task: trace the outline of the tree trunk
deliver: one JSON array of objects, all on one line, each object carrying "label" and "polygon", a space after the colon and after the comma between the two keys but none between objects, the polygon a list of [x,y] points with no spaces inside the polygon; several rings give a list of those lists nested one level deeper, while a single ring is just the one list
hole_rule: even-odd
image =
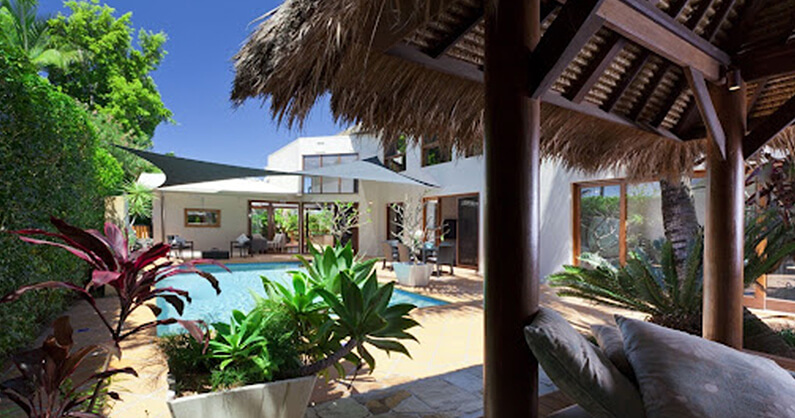
[{"label": "tree trunk", "polygon": [[694,201],[691,189],[691,178],[684,177],[677,181],[660,180],[661,199],[664,230],[666,239],[672,243],[677,274],[680,280],[684,277],[685,263],[690,243],[693,238],[699,230],[700,226],[697,218]]}]

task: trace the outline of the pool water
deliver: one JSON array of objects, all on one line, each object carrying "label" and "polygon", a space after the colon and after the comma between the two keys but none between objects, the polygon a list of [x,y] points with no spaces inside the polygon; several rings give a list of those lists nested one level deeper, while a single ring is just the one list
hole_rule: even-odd
[{"label": "pool water", "polygon": [[[300,263],[280,263],[259,263],[231,264],[227,266],[233,273],[230,273],[216,266],[198,266],[202,270],[212,273],[219,281],[221,292],[218,296],[211,285],[197,274],[184,274],[173,276],[158,283],[157,288],[172,287],[188,291],[193,302],[185,305],[183,315],[179,315],[171,305],[158,297],[157,306],[162,309],[159,319],[172,318],[196,320],[200,319],[209,324],[216,322],[228,322],[233,309],[249,312],[255,305],[251,292],[266,296],[259,276],[266,276],[271,280],[280,282],[291,289],[291,277],[287,272],[301,268]],[[411,303],[419,308],[446,304],[446,302],[422,295],[395,289],[390,304]],[[185,332],[181,326],[175,325],[158,326],[157,332],[159,336],[176,333]]]}]

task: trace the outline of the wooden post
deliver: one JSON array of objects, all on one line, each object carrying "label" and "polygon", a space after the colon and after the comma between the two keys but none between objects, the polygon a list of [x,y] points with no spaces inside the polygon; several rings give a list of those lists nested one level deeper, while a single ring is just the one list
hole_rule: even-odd
[{"label": "wooden post", "polygon": [[266,239],[269,240],[273,240],[275,235],[275,227],[276,229],[275,220],[275,212],[274,208],[273,203],[268,203],[267,209],[268,225],[267,224]]},{"label": "wooden post", "polygon": [[524,340],[523,328],[537,311],[539,298],[538,256],[539,252],[539,169],[540,101],[531,99],[528,94],[531,67],[530,54],[540,39],[540,1],[492,0],[486,2],[485,21],[486,26],[485,49],[485,136],[486,180],[485,316],[484,399],[486,417],[538,417],[538,390],[537,363]]},{"label": "wooden post", "polygon": [[708,137],[708,168],[707,209],[705,231],[703,317],[703,337],[737,348],[742,348],[744,237],[744,162],[742,144],[745,133],[746,109],[745,85],[743,84],[733,92],[725,85],[709,85],[709,92],[725,136],[725,159],[716,141]]},{"label": "wooden post", "polygon": [[298,231],[299,229],[298,238],[298,247],[297,254],[305,254],[305,225],[304,218],[305,214],[304,211],[305,207],[303,202],[298,202]]}]

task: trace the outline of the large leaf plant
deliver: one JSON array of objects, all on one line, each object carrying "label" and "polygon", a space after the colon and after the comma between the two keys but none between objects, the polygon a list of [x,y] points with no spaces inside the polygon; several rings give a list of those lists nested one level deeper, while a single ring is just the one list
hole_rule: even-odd
[{"label": "large leaf plant", "polygon": [[[220,293],[218,282],[212,275],[197,268],[197,264],[208,263],[219,264],[212,260],[198,260],[182,262],[167,257],[171,247],[162,243],[135,251],[129,251],[127,236],[113,223],[105,223],[104,234],[95,230],[83,230],[56,218],[50,219],[57,232],[34,229],[13,231],[21,240],[32,244],[53,246],[65,250],[86,262],[91,270],[90,278],[84,286],[58,281],[48,281],[24,286],[0,298],[0,303],[9,303],[17,300],[27,292],[48,289],[66,289],[88,303],[109,333],[108,345],[82,347],[72,354],[71,327],[66,319],[58,319],[54,326],[54,335],[46,339],[42,347],[14,357],[13,361],[21,372],[21,377],[0,383],[0,390],[5,394],[31,417],[101,416],[94,410],[101,393],[102,382],[115,373],[134,373],[134,370],[113,371],[109,369],[110,356],[107,357],[103,371],[76,385],[71,379],[84,357],[101,349],[121,357],[121,343],[134,335],[157,326],[177,323],[183,326],[193,338],[206,344],[210,337],[202,329],[203,323],[172,318],[156,319],[133,327],[128,324],[129,316],[144,305],[158,315],[161,311],[154,302],[159,298],[173,306],[181,316],[186,302],[191,302],[189,292],[173,287],[157,287],[158,282],[179,274],[196,273],[208,281]],[[111,286],[115,291],[119,306],[118,315],[111,316],[103,313],[93,295],[93,291],[103,286]],[[82,393],[83,386],[94,381],[93,392],[85,397]]]},{"label": "large leaf plant", "polygon": [[[563,271],[548,276],[548,284],[558,289],[557,293],[562,296],[571,296],[591,300],[598,303],[648,314],[651,322],[700,335],[701,326],[703,275],[703,231],[691,241],[685,264],[684,276],[680,277],[676,271],[672,244],[665,240],[661,246],[659,267],[643,252],[630,252],[625,266],[615,266],[598,255],[587,253],[581,256],[582,266],[565,265]],[[758,285],[757,279],[761,276],[775,270],[783,261],[795,253],[795,234],[775,212],[770,211],[748,217],[745,228],[744,269],[744,286]]]}]

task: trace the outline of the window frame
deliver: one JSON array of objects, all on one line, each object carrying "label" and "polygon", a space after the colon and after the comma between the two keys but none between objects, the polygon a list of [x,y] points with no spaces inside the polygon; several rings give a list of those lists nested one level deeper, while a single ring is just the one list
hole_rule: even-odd
[{"label": "window frame", "polygon": [[[184,226],[187,228],[192,228],[196,227],[201,228],[221,228],[221,209],[213,209],[191,208],[184,208],[183,215],[184,213]],[[216,219],[214,223],[193,223],[189,222],[189,212],[209,212],[214,213]]]},{"label": "window frame", "polygon": [[[440,144],[439,140],[434,136],[432,140],[428,140],[426,136],[422,138],[421,153],[421,167],[427,167],[442,164],[452,161],[452,146],[444,147]],[[429,153],[435,150],[439,152],[440,161],[433,163],[428,162]]]},{"label": "window frame", "polygon": [[[358,193],[358,179],[353,179],[353,192],[342,191],[342,184],[343,180],[351,180],[338,177],[333,177],[330,179],[337,179],[337,184],[336,191],[325,191],[323,186],[325,182],[321,180],[319,186],[320,191],[307,191],[306,186],[306,180],[317,177],[319,176],[311,176],[301,175],[301,193],[310,195],[329,194],[337,195],[342,194],[354,194]],[[320,165],[316,168],[322,168],[326,159],[335,158],[336,162],[335,164],[325,165],[326,166],[341,165],[342,158],[352,156],[356,157],[354,161],[359,161],[359,153],[355,152],[351,153],[311,154],[302,155],[302,170],[306,170],[306,158],[319,157]],[[322,179],[324,177],[318,177]]]}]

